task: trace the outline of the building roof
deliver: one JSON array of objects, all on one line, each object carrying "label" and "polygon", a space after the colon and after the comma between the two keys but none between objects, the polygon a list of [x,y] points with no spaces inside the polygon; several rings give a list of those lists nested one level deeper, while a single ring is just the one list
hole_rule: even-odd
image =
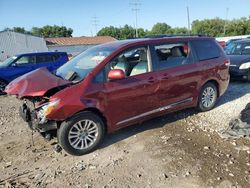
[{"label": "building roof", "polygon": [[108,42],[115,41],[116,39],[112,37],[108,36],[103,36],[87,37],[84,36],[80,37],[68,37],[50,38],[45,38],[47,45],[52,46],[60,46],[77,45],[93,45],[100,44]]},{"label": "building roof", "polygon": [[5,33],[9,33],[13,34],[26,36],[30,37],[34,37],[43,39],[43,37],[41,37],[30,34],[17,32],[9,30],[2,30],[4,31],[0,31],[0,35]]}]

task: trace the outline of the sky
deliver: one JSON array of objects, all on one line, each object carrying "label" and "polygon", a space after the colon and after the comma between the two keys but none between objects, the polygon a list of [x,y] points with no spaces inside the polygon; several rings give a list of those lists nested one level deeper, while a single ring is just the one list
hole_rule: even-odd
[{"label": "sky", "polygon": [[47,25],[56,25],[69,27],[74,29],[73,36],[91,36],[95,35],[97,31],[106,26],[111,26],[121,27],[127,24],[135,27],[135,11],[131,10],[136,8],[132,4],[136,2],[140,4],[137,6],[138,20],[137,25],[142,28],[150,30],[155,23],[160,22],[164,22],[173,27],[188,27],[187,14],[187,6],[189,7],[190,17],[190,21],[214,18],[217,17],[230,20],[235,18],[248,17],[250,16],[250,0],[153,0],[72,0],[0,0],[0,31],[6,28],[19,27],[23,27],[27,30],[31,30],[32,27],[41,27]]}]

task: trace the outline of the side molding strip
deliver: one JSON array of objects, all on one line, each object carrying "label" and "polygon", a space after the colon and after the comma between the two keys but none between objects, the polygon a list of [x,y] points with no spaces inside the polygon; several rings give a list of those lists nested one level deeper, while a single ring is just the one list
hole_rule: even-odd
[{"label": "side molding strip", "polygon": [[176,107],[182,104],[188,103],[193,101],[193,98],[187,98],[189,99],[185,99],[181,101],[168,105],[164,107],[158,108],[148,112],[143,113],[139,115],[126,119],[117,123],[116,125],[120,126],[118,125],[120,125],[136,119],[138,119],[142,117],[146,116],[159,112],[164,111],[168,109]]}]

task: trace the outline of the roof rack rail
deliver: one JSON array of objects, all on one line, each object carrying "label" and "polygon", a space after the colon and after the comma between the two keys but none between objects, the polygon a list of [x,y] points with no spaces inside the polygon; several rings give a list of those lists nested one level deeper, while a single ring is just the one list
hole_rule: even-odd
[{"label": "roof rack rail", "polygon": [[202,37],[207,37],[207,35],[201,34],[163,34],[159,35],[149,35],[144,37],[147,38],[158,38],[173,37],[179,37],[183,36],[187,37],[191,36]]}]

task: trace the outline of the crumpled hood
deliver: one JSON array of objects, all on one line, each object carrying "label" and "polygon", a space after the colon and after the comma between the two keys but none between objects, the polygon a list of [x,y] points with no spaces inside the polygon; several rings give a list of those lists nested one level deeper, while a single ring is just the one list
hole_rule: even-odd
[{"label": "crumpled hood", "polygon": [[250,55],[227,55],[230,59],[230,64],[232,65],[236,65],[240,66],[242,63],[249,62],[250,60]]},{"label": "crumpled hood", "polygon": [[5,91],[8,94],[12,95],[16,95],[20,98],[26,96],[42,96],[49,90],[56,87],[64,85],[70,84],[71,82],[58,77],[54,75],[45,68],[40,68],[19,77],[14,80],[7,85]]}]

